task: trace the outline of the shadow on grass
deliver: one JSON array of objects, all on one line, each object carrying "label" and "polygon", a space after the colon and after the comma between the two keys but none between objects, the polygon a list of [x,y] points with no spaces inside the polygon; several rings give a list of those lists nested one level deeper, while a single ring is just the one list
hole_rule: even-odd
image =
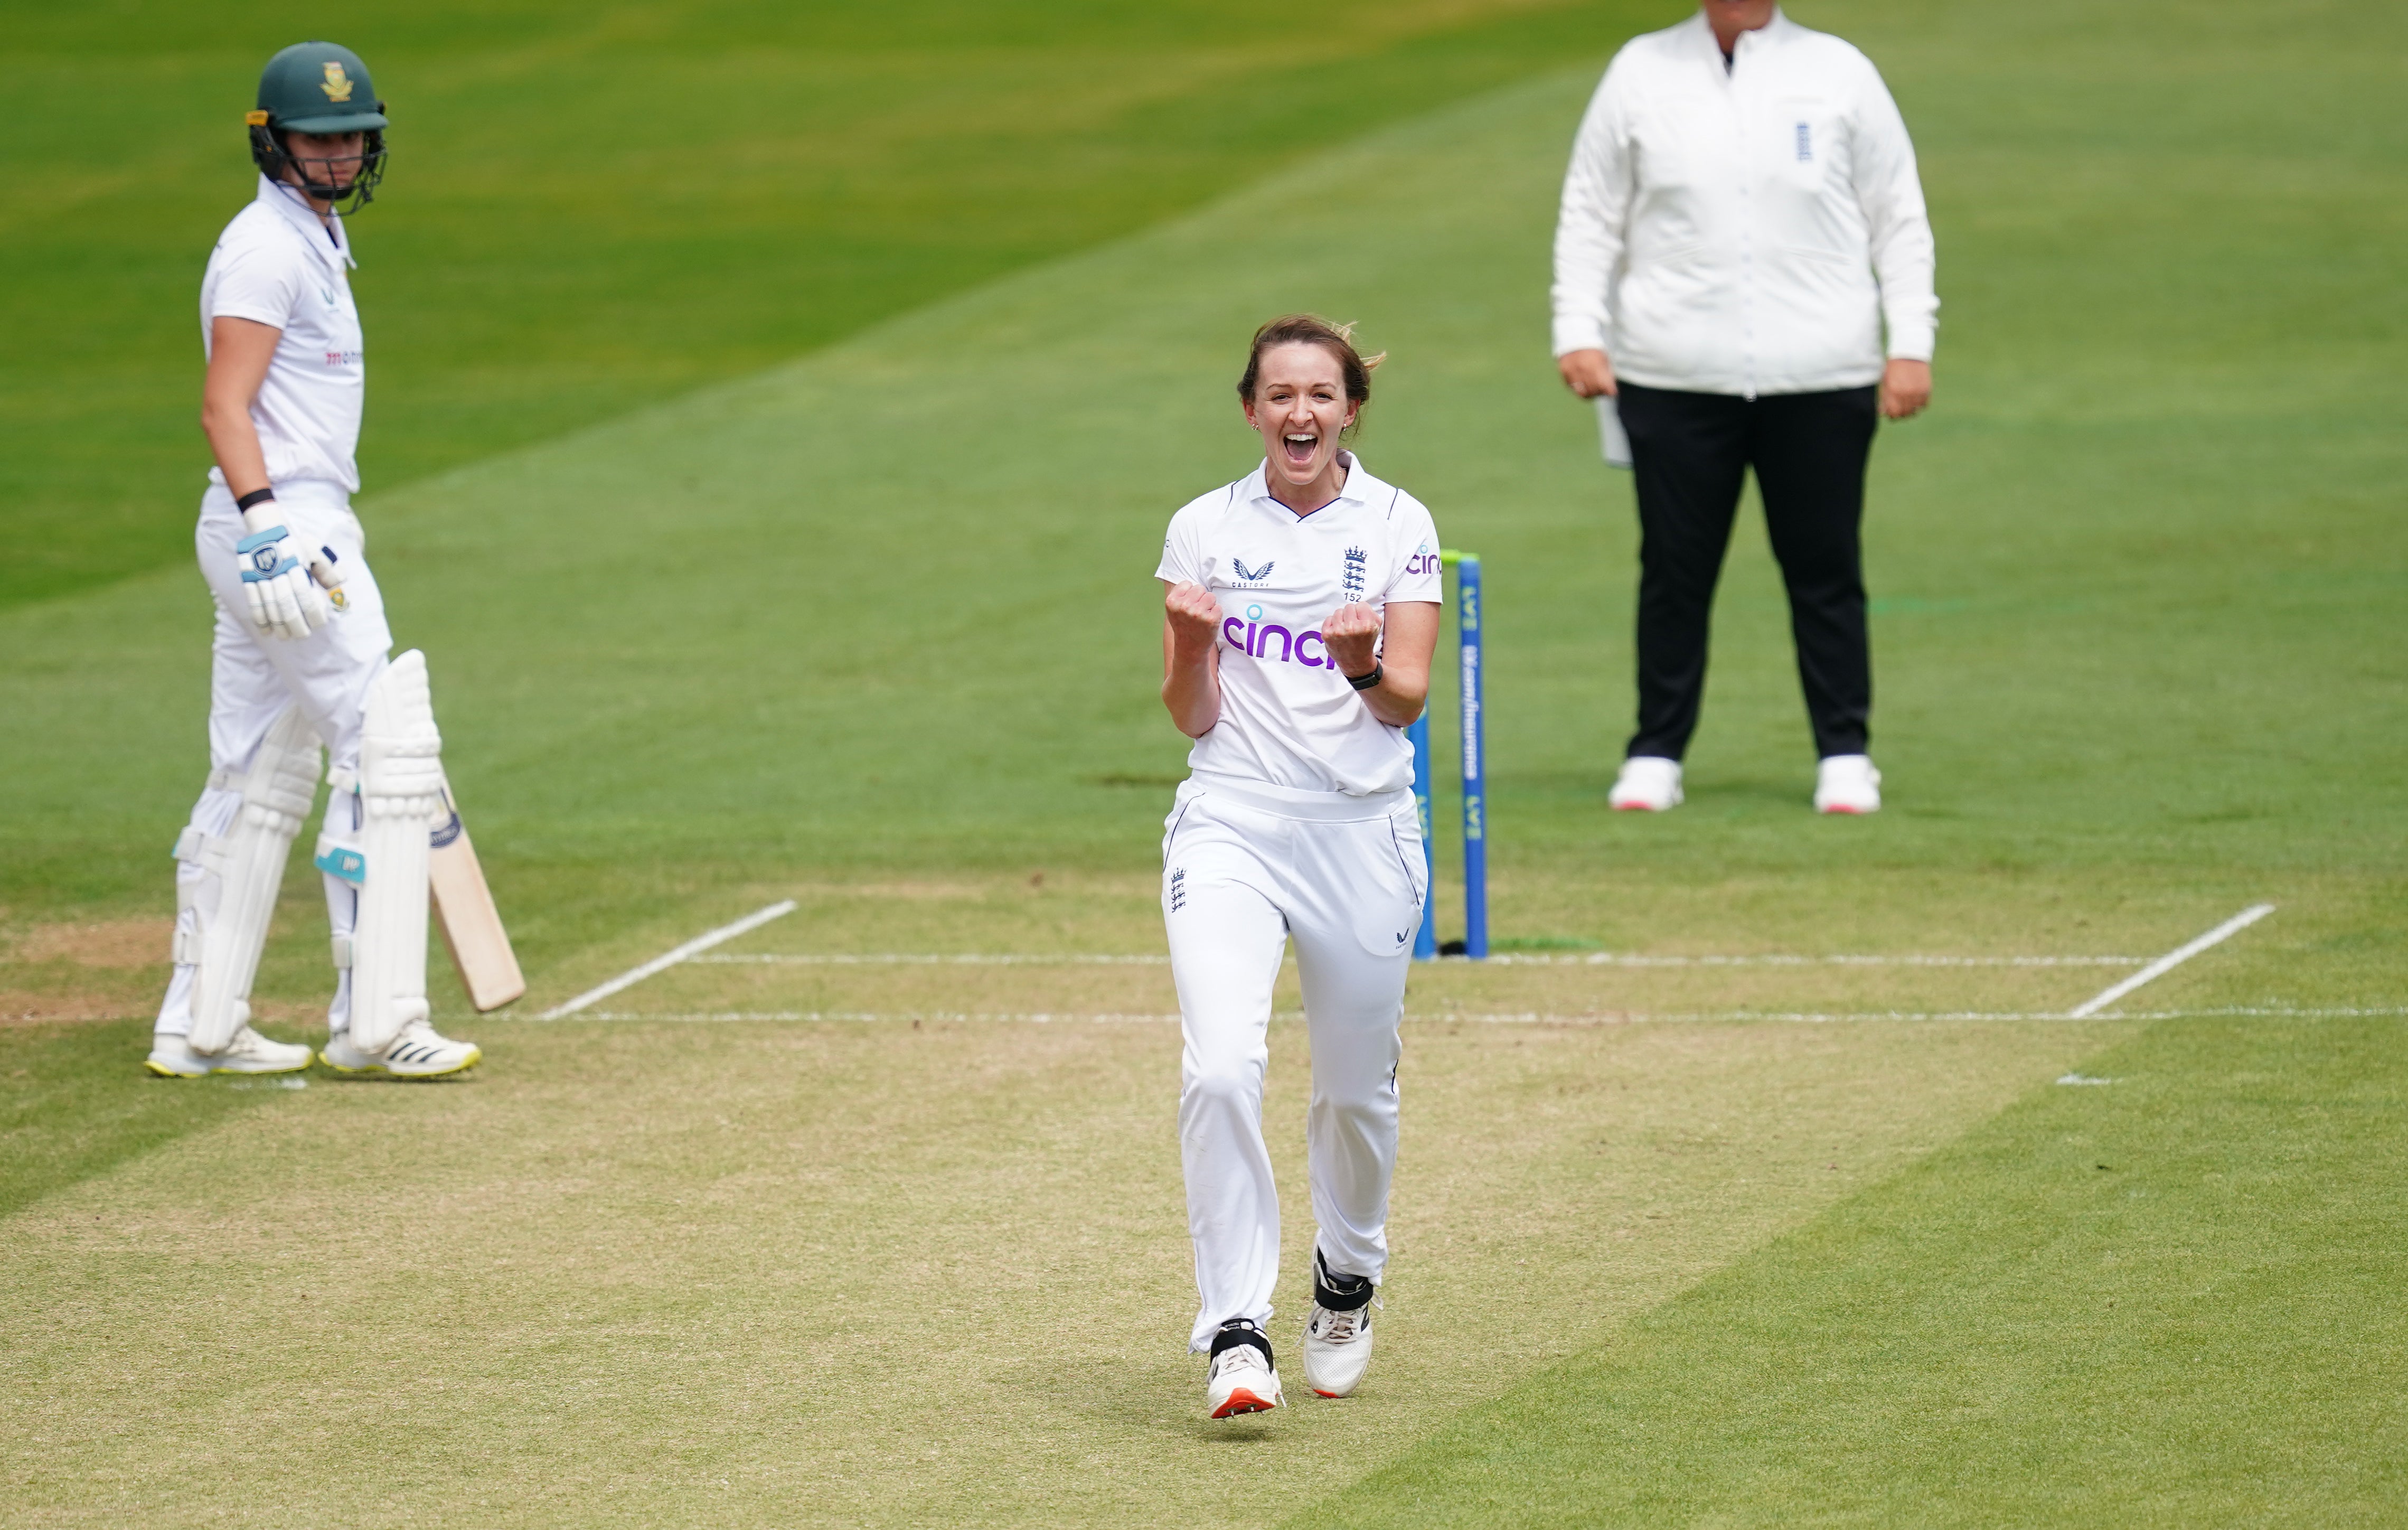
[{"label": "shadow on grass", "polygon": [[153,1077],[141,1066],[150,1044],[150,1022],[140,1018],[94,1022],[63,1022],[0,1028],[0,1215],[11,1214],[47,1194],[108,1171],[141,1154],[212,1125],[233,1113],[275,1098],[290,1088],[268,1079],[223,1078],[175,1080]]}]

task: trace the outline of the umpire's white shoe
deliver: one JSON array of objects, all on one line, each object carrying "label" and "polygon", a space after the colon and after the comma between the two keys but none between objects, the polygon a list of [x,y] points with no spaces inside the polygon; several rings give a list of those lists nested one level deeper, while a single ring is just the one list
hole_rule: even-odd
[{"label": "umpire's white shoe", "polygon": [[1250,1321],[1233,1320],[1222,1325],[1212,1343],[1208,1380],[1208,1406],[1211,1417],[1216,1420],[1274,1409],[1284,1402],[1268,1339]]},{"label": "umpire's white shoe", "polygon": [[186,1036],[157,1033],[145,1065],[151,1073],[163,1077],[195,1078],[216,1073],[250,1075],[296,1072],[308,1067],[313,1053],[307,1045],[279,1043],[265,1037],[245,1024],[222,1051],[213,1055],[193,1051]]},{"label": "umpire's white shoe", "polygon": [[333,1034],[319,1055],[327,1066],[345,1073],[385,1073],[398,1078],[420,1079],[460,1073],[480,1062],[481,1051],[475,1043],[443,1038],[423,1020],[411,1022],[380,1054],[370,1054],[351,1045],[347,1033]]},{"label": "umpire's white shoe", "polygon": [[1866,754],[1825,756],[1819,763],[1813,803],[1816,812],[1858,815],[1877,812],[1882,805],[1879,788],[1882,777]]},{"label": "umpire's white shoe", "polygon": [[1331,1274],[1317,1249],[1315,1256],[1315,1304],[1305,1325],[1304,1349],[1305,1376],[1310,1389],[1326,1399],[1349,1396],[1358,1387],[1370,1361],[1372,1347],[1371,1311],[1376,1288],[1367,1278]]},{"label": "umpire's white shoe", "polygon": [[1677,806],[1684,799],[1682,786],[1683,767],[1680,761],[1652,756],[1634,756],[1625,759],[1615,783],[1609,794],[1609,806],[1615,810],[1664,811]]}]

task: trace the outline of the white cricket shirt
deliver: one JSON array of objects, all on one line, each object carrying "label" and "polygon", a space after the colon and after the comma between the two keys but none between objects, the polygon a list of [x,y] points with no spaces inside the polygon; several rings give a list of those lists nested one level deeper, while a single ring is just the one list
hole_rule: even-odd
[{"label": "white cricket shirt", "polygon": [[1935,339],[1934,249],[1912,144],[1899,111],[1872,63],[1844,40],[1798,25],[1777,11],[1767,26],[1740,34],[1728,69],[1705,16],[1630,40],[1612,60],[1581,125],[1565,183],[1555,251],[1554,352],[1604,349],[1619,375],[1646,386],[1745,395],[1846,389],[1878,381],[1886,356],[1928,361]]},{"label": "white cricket shirt", "polygon": [[[337,483],[348,493],[359,490],[355,455],[363,411],[365,367],[363,333],[346,276],[353,263],[339,218],[330,232],[297,193],[261,176],[256,198],[225,227],[211,255],[203,279],[200,311],[206,357],[213,318],[233,317],[270,325],[282,333],[251,411],[271,482],[313,479]],[[223,485],[222,472],[213,466],[210,480]]]},{"label": "white cricket shirt", "polygon": [[1441,562],[1432,517],[1420,501],[1367,472],[1351,451],[1340,451],[1348,475],[1339,498],[1301,518],[1268,493],[1265,464],[1240,480],[1193,500],[1172,518],[1156,578],[1202,585],[1217,595],[1223,611],[1218,662],[1222,704],[1219,721],[1191,748],[1189,768],[1299,790],[1361,795],[1411,788],[1412,750],[1404,731],[1381,722],[1329,659],[1319,623],[1350,600],[1381,610],[1388,601],[1441,601]]}]

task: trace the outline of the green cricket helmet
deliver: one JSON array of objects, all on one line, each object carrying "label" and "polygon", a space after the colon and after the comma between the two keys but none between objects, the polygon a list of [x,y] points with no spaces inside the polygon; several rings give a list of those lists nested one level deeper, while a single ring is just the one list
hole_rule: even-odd
[{"label": "green cricket helmet", "polygon": [[[294,170],[301,189],[317,200],[332,203],[337,215],[346,215],[369,203],[383,173],[386,152],[384,135],[389,122],[364,62],[350,50],[330,42],[309,41],[284,48],[270,60],[261,75],[256,107],[247,115],[253,160],[270,179],[284,182]],[[325,135],[362,133],[363,150],[357,161],[297,160],[290,153],[285,136],[293,132]],[[314,180],[311,170],[331,176],[346,163],[354,168],[347,183]]]}]

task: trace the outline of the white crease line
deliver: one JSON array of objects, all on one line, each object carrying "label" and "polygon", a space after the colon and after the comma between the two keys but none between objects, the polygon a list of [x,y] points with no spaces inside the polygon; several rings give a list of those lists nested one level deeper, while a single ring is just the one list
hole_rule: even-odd
[{"label": "white crease line", "polygon": [[[1408,1023],[1588,1026],[1625,1024],[1779,1022],[1795,1023],[2017,1022],[2066,1022],[2074,1018],[2058,1011],[1847,1012],[1778,1012],[1736,1010],[1685,1013],[1434,1013],[1406,1015]],[[663,1013],[626,1011],[591,1011],[579,1018],[594,1021],[640,1022],[919,1022],[1009,1023],[1178,1023],[1182,1017],[1174,1013],[1102,1012],[837,1011],[737,1011]],[[2188,1018],[2249,1017],[2311,1019],[2408,1017],[2408,1007],[2348,1008],[2229,1007],[2121,1013],[2083,1018],[2104,1023]],[[1273,1018],[1285,1022],[1303,1020],[1302,1011],[1279,1011]]]},{"label": "white crease line", "polygon": [[[1566,955],[1499,953],[1486,959],[1491,965],[1610,965],[1634,967],[1685,967],[1855,965],[1872,966],[1989,967],[2140,966],[2149,959],[2134,956],[1957,956],[1920,954],[1750,955],[1655,956],[1596,952]],[[1168,965],[1168,955],[1085,953],[724,953],[692,958],[699,964],[832,965]]]},{"label": "white crease line", "polygon": [[1853,954],[1806,955],[1770,953],[1753,955],[1649,956],[1598,952],[1563,955],[1495,953],[1486,960],[1494,965],[1613,965],[1641,967],[1729,966],[1885,965],[1954,967],[2028,966],[2041,967],[2140,965],[2146,958],[2110,955],[2093,956],[1960,956],[1920,954]]},{"label": "white crease line", "polygon": [[[685,1022],[907,1022],[1025,1023],[1179,1023],[1179,1014],[1132,1013],[975,1012],[925,1011],[882,1012],[856,1011],[742,1011],[668,1013],[595,1011],[581,1018],[597,1021]],[[1277,1018],[1302,1018],[1300,1014]]]},{"label": "white crease line", "polygon": [[663,970],[793,911],[797,906],[796,900],[788,899],[770,905],[729,924],[714,929],[536,1017],[547,1021],[572,1015]]},{"label": "white crease line", "polygon": [[1076,953],[724,953],[699,958],[700,962],[735,965],[752,964],[818,965],[1168,965],[1168,955]]},{"label": "white crease line", "polygon": [[2150,963],[2139,971],[2115,983],[2068,1013],[2069,1019],[2086,1019],[2196,955],[2218,944],[2273,912],[2275,905],[2262,902],[2247,908],[2209,931]]}]

